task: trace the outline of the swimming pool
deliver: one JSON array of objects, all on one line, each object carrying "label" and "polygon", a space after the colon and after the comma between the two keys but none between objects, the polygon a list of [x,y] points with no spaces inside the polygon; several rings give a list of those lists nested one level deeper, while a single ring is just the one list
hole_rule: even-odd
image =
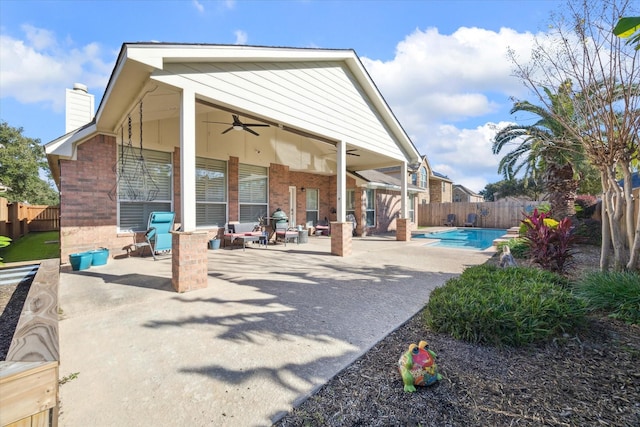
[{"label": "swimming pool", "polygon": [[412,235],[416,239],[437,239],[428,245],[475,250],[484,250],[490,248],[493,244],[494,239],[504,236],[508,230],[500,229],[466,228],[456,228],[452,230]]}]

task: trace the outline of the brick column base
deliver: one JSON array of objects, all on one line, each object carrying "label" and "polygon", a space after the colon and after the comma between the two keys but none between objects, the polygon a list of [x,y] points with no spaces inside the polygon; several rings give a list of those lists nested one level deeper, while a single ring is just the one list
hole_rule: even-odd
[{"label": "brick column base", "polygon": [[340,223],[342,222],[331,222],[331,254],[339,256],[349,256],[352,252],[352,236],[353,224],[350,222]]},{"label": "brick column base", "polygon": [[207,232],[174,232],[172,234],[172,285],[175,290],[180,293],[207,287],[208,283],[207,266]]},{"label": "brick column base", "polygon": [[411,223],[409,219],[405,218],[397,218],[396,221],[396,241],[411,241]]}]

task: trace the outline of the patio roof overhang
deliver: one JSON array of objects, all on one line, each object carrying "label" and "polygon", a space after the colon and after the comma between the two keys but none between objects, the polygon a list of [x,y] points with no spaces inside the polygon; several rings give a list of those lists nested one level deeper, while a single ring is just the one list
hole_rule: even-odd
[{"label": "patio roof overhang", "polygon": [[[320,142],[336,145],[340,141],[345,141],[350,149],[361,150],[359,158],[349,157],[349,170],[360,170],[381,167],[401,162],[414,163],[421,157],[364,68],[353,50],[271,48],[264,47],[150,43],[132,43],[123,46],[96,114],[94,127],[63,136],[46,145],[48,155],[73,159],[74,147],[90,137],[92,132],[115,135],[127,116],[143,98],[149,95],[145,102],[145,121],[175,118],[180,114],[179,94],[186,88],[195,88],[199,112],[214,108],[243,115]],[[299,79],[302,73],[316,70],[318,81],[325,81],[326,85],[348,82],[364,101],[361,109],[369,108],[377,124],[370,120],[369,127],[357,127],[358,118],[349,117],[346,111],[321,111],[322,119],[308,115],[295,114],[300,110],[298,103],[307,101],[291,90],[282,91],[281,86],[257,85],[256,81],[264,78],[264,71],[255,67],[264,67],[270,74],[278,67],[290,69],[280,73],[281,82],[287,82],[286,78]],[[264,88],[265,93],[258,97],[257,92],[240,93],[238,84],[225,81],[226,76],[240,73],[234,66],[243,65],[243,83],[254,88]],[[289,105],[271,102],[278,96],[288,96]],[[295,75],[297,66],[303,70]]]}]

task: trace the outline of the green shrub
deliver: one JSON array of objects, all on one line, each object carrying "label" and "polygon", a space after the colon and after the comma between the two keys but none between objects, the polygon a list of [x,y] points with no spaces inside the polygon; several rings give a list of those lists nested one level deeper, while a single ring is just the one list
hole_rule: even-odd
[{"label": "green shrub", "polygon": [[524,239],[520,238],[515,238],[505,242],[499,243],[497,249],[501,251],[503,246],[508,246],[513,257],[519,259],[528,259],[528,244]]},{"label": "green shrub", "polygon": [[434,331],[447,333],[455,338],[475,343],[503,346],[519,346],[549,339],[562,333],[573,330],[582,324],[584,317],[584,309],[582,301],[572,295],[570,291],[562,287],[568,284],[566,280],[556,274],[532,268],[509,268],[503,269],[489,265],[469,267],[459,277],[448,280],[444,286],[437,288],[432,292],[424,313],[424,319],[428,327]]},{"label": "green shrub", "polygon": [[602,310],[608,313],[610,317],[619,319],[628,323],[640,324],[640,274],[629,272],[593,272],[588,274],[577,283],[575,290],[575,294],[586,301],[587,309],[591,311],[595,311]]}]

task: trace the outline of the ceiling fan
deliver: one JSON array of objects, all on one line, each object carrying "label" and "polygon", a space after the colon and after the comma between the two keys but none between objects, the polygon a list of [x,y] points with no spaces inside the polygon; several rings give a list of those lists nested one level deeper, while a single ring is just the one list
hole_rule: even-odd
[{"label": "ceiling fan", "polygon": [[249,123],[244,123],[240,120],[238,115],[232,114],[233,119],[232,123],[225,122],[209,121],[204,121],[207,123],[211,123],[226,124],[231,126],[225,130],[220,133],[224,134],[232,130],[239,130],[237,131],[243,130],[255,135],[258,136],[260,135],[258,133],[251,129],[251,127],[269,127],[269,124]]}]

